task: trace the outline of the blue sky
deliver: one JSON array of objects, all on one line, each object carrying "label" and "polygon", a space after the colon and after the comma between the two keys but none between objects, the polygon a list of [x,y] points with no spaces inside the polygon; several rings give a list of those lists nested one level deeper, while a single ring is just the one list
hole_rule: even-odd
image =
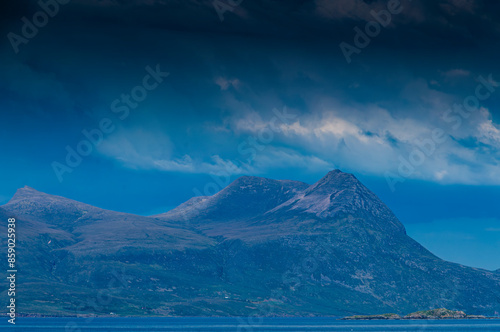
[{"label": "blue sky", "polygon": [[[401,2],[401,11],[391,16],[391,22],[348,62],[339,46],[343,42],[355,45],[355,27],[363,29],[373,18],[369,11],[387,11],[387,1],[246,1],[224,13],[222,22],[210,1],[75,1],[59,7],[59,12],[25,44],[19,44],[17,53],[7,37],[10,32],[22,34],[22,16],[30,18],[41,8],[35,2],[23,1],[3,6],[0,76],[2,163],[0,201],[5,202],[23,185],[110,209],[148,215],[168,210],[198,193],[211,193],[243,174],[314,182],[334,167],[353,173],[389,205],[408,229],[408,233],[442,258],[478,267],[500,269],[499,255],[492,255],[500,246],[500,216],[497,204],[500,192],[499,150],[500,146],[500,92],[498,4],[491,1],[458,1],[452,0]],[[66,165],[67,147],[76,151],[86,137],[82,132],[98,129],[104,120],[112,128],[71,171],[56,175],[54,164]],[[153,89],[144,90],[145,77],[158,69],[170,73],[158,82],[151,77],[145,81]],[[127,104],[122,98],[133,93],[148,92],[141,102]]]}]

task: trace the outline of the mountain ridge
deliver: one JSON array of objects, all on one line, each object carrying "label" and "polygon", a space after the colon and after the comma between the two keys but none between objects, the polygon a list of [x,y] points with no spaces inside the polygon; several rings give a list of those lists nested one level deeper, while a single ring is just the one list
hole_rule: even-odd
[{"label": "mountain ridge", "polygon": [[[209,220],[214,217],[211,212],[221,206],[226,210],[230,209],[232,204],[226,201],[242,199],[242,195],[246,201],[247,210],[233,211],[228,211],[232,219],[239,219],[247,217],[256,213],[265,213],[274,202],[281,202],[293,194],[295,187],[303,188],[308,185],[299,181],[285,180],[276,180],[252,176],[242,176],[234,181],[214,195],[194,197],[170,211],[165,213],[151,216],[153,217],[165,220],[170,220],[175,216],[185,219],[187,213],[190,216],[203,214],[205,220]],[[217,218],[222,219],[228,218],[219,212]],[[271,195],[263,196],[267,192],[271,192]]]},{"label": "mountain ridge", "polygon": [[[299,231],[300,223],[318,223],[324,219],[322,228],[327,227],[331,219],[349,216],[369,228],[406,234],[404,227],[386,205],[372,192],[361,183],[354,175],[334,169],[312,185],[290,180],[276,180],[257,177],[240,177],[219,192],[211,196],[196,196],[167,213],[151,216],[162,220],[184,224],[200,225],[199,229],[209,236],[225,236],[258,240],[270,236],[279,236],[292,230]],[[244,236],[240,230],[251,230],[257,234]],[[248,189],[253,190],[254,196],[248,193]],[[245,200],[244,209],[239,205]],[[229,218],[232,224],[226,223]],[[259,199],[254,199],[255,194]],[[225,202],[230,200],[231,204]]]},{"label": "mountain ridge", "polygon": [[[335,170],[311,185],[296,181],[245,177],[239,178],[215,195],[193,198],[164,214],[147,217],[105,210],[59,196],[45,194],[28,187],[21,188],[8,203],[0,207],[0,216],[16,216],[19,240],[18,247],[23,280],[19,285],[20,309],[27,313],[70,315],[81,306],[80,302],[92,303],[99,292],[110,293],[110,303],[93,310],[93,314],[104,315],[114,312],[120,315],[228,316],[271,315],[293,316],[398,313],[445,307],[470,313],[491,315],[500,310],[500,275],[496,272],[473,268],[441,260],[408,236],[397,218],[380,199],[351,174]],[[271,313],[264,308],[271,302],[274,308]],[[47,298],[54,300],[42,305],[39,301]]]}]

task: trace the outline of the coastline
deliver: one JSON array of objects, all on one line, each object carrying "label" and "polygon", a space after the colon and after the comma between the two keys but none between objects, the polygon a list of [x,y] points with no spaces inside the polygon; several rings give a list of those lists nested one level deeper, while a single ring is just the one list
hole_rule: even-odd
[{"label": "coastline", "polygon": [[489,316],[479,315],[468,315],[462,311],[456,311],[443,308],[438,309],[426,310],[414,312],[403,316],[397,315],[399,314],[390,313],[374,315],[358,315],[348,316],[340,319],[343,320],[467,320],[490,319],[500,319],[500,317]]}]

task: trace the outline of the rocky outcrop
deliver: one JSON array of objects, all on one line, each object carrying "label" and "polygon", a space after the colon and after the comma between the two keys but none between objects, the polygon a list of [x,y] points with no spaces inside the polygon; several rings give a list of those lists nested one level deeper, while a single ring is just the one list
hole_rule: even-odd
[{"label": "rocky outcrop", "polygon": [[376,315],[358,315],[350,316],[342,318],[344,320],[398,320],[402,319],[411,320],[425,320],[448,319],[487,319],[487,317],[482,315],[468,315],[462,311],[458,311],[450,310],[443,308],[429,310],[419,311],[407,315],[403,317],[392,313]]},{"label": "rocky outcrop", "polygon": [[443,308],[428,310],[413,312],[403,317],[406,319],[463,319],[468,316],[462,311],[456,311],[450,310]]}]

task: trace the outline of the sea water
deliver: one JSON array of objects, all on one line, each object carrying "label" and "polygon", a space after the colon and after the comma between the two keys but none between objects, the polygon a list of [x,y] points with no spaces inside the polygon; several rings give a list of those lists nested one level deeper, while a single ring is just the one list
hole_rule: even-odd
[{"label": "sea water", "polygon": [[454,331],[500,331],[500,320],[411,320],[389,321],[346,321],[333,318],[258,318],[254,317],[232,318],[18,318],[15,325],[9,324],[5,316],[0,322],[0,331],[18,331],[91,332],[104,331],[115,332],[122,332],[129,331],[133,332],[154,331],[204,331],[262,332],[269,331],[336,331],[340,332],[349,331],[364,331],[381,332],[404,331],[425,331],[429,332]]}]

